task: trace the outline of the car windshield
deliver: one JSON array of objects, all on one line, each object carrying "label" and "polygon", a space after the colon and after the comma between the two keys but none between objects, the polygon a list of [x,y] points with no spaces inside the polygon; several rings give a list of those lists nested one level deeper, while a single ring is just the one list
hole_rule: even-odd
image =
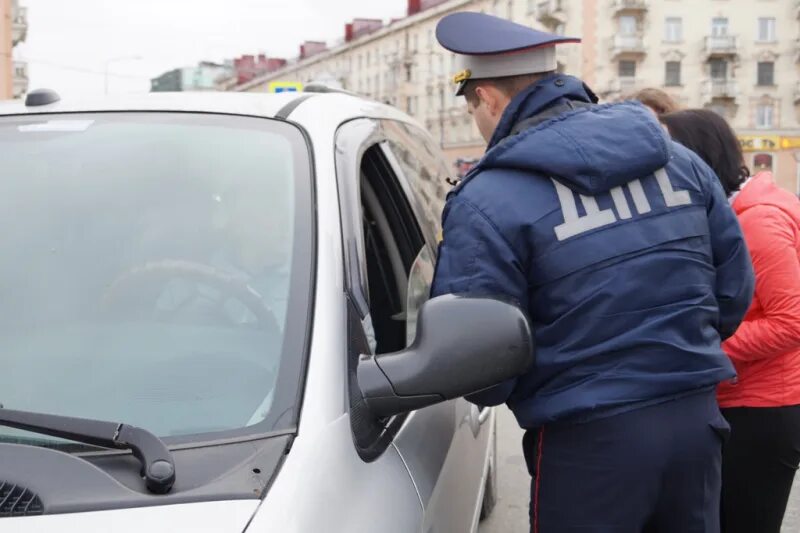
[{"label": "car windshield", "polygon": [[[222,432],[237,434],[289,429],[294,425],[307,324],[311,263],[310,157],[303,135],[295,126],[277,120],[185,113],[106,113],[0,117],[0,316],[0,404],[6,408],[122,422],[142,427],[161,437],[183,437]],[[42,441],[42,437],[0,426],[0,441]]]}]

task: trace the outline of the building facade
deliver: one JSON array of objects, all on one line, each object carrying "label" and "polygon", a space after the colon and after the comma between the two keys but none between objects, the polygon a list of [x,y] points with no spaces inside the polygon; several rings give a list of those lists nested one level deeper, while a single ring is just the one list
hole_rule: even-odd
[{"label": "building facade", "polygon": [[151,92],[207,91],[217,89],[217,84],[219,79],[228,77],[233,71],[232,67],[209,62],[201,62],[196,66],[174,69],[163,74],[151,80]]},{"label": "building facade", "polygon": [[795,193],[800,193],[800,125],[797,106],[800,102],[800,58],[798,45],[800,34],[800,2],[791,0],[595,0],[596,5],[605,3],[605,15],[594,14],[596,33],[591,43],[584,43],[585,79],[604,99],[618,99],[638,88],[653,86],[662,88],[686,107],[711,109],[726,117],[737,131],[745,153],[745,162],[751,171],[771,169],[783,187]]},{"label": "building facade", "polygon": [[19,4],[19,0],[0,0],[0,99],[19,98],[28,91],[28,68],[27,63],[14,59],[13,54],[14,47],[25,40],[28,28],[27,9]]},{"label": "building facade", "polygon": [[[330,47],[320,46],[277,70],[228,89],[263,93],[271,81],[335,80],[344,88],[401,108],[418,119],[440,142],[451,162],[479,157],[486,148],[461,101],[455,98],[450,78],[456,69],[454,56],[437,45],[434,34],[437,21],[448,13],[463,10],[487,12],[547,31],[583,38],[582,45],[562,45],[558,51],[559,70],[578,75],[605,101],[619,100],[644,87],[662,87],[685,106],[709,108],[725,116],[737,130],[745,152],[746,164],[754,170],[772,169],[782,187],[800,194],[800,24],[800,0],[408,0],[408,16],[384,26],[360,23],[345,28],[345,39]],[[363,28],[354,36],[353,27]]]}]

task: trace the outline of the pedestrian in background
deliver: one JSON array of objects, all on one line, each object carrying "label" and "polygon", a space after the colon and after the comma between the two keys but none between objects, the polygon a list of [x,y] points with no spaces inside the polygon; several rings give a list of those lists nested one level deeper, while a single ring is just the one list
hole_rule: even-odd
[{"label": "pedestrian in background", "polygon": [[680,110],[680,106],[672,97],[662,90],[655,88],[645,88],[632,95],[630,99],[637,100],[652,110],[658,116]]},{"label": "pedestrian in background", "polygon": [[689,110],[665,115],[661,119],[674,139],[700,155],[716,173],[726,191],[739,218],[752,258],[756,275],[755,300],[738,331],[722,345],[739,373],[737,379],[722,384],[719,389],[719,400],[724,415],[732,427],[732,437],[723,455],[723,523],[725,533],[779,533],[800,458],[800,199],[776,186],[769,172],[762,172],[751,178],[744,164],[741,148],[734,133],[723,118],[708,110]]},{"label": "pedestrian in background", "polygon": [[729,429],[716,404],[716,385],[736,375],[720,345],[738,326],[750,304],[753,286],[752,266],[737,220],[715,175],[694,153],[671,141],[652,113],[635,101],[603,106],[580,79],[556,72],[555,44],[575,41],[481,13],[458,13],[443,17],[437,28],[438,41],[462,61],[455,82],[489,149],[449,195],[442,219],[444,231],[432,293],[500,296],[516,302],[530,317],[538,351],[529,373],[468,398],[482,407],[507,403],[526,432],[522,447],[532,476],[530,517],[532,531],[539,533],[582,531],[601,533],[715,533],[719,531],[721,448]]}]

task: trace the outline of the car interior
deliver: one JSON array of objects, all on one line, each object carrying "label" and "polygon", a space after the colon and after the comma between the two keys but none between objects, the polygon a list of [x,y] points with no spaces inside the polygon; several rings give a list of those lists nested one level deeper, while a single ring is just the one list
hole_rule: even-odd
[{"label": "car interior", "polygon": [[367,151],[362,162],[361,189],[362,216],[367,265],[369,304],[377,344],[376,353],[388,353],[401,350],[407,346],[406,328],[407,324],[407,292],[409,284],[409,273],[425,242],[412,210],[386,158],[377,145]]}]

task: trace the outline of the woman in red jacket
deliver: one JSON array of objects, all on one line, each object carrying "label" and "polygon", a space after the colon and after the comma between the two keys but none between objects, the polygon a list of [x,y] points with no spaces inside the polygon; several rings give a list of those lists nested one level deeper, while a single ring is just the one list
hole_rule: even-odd
[{"label": "woman in red jacket", "polygon": [[738,141],[725,120],[709,110],[686,110],[661,116],[673,139],[696,152],[715,171],[727,193],[741,224],[752,258],[756,275],[756,288],[753,303],[737,333],[722,345],[737,369],[737,378],[720,386],[718,397],[724,415],[732,427],[731,439],[725,448],[723,460],[723,530],[727,533],[779,533],[796,471],[800,462],[800,200],[776,186],[770,173],[764,172],[749,179]]}]

